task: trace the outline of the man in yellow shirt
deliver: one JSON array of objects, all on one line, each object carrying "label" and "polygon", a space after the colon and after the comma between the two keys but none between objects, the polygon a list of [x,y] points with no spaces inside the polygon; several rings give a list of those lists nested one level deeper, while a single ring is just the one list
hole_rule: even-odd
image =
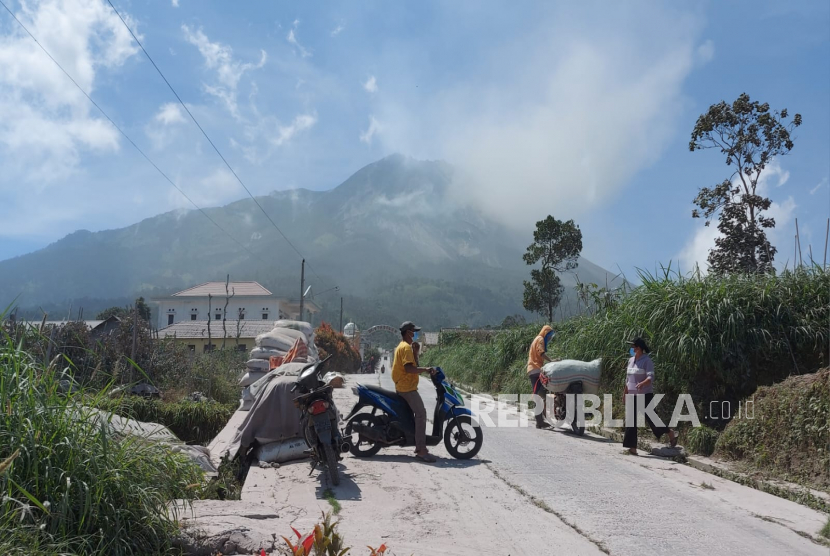
[{"label": "man in yellow shirt", "polygon": [[395,350],[392,368],[392,378],[395,384],[396,392],[407,402],[414,414],[415,422],[416,457],[430,463],[437,461],[428,451],[426,447],[426,411],[422,400],[418,392],[419,374],[427,372],[433,375],[435,368],[418,368],[411,344],[420,328],[415,326],[411,321],[405,321],[400,328],[402,340]]}]

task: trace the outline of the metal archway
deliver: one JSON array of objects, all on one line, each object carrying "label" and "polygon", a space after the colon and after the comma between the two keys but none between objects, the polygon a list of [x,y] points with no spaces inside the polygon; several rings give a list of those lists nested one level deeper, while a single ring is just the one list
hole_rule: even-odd
[{"label": "metal archway", "polygon": [[386,332],[394,334],[400,334],[399,329],[393,327],[388,325],[377,325],[369,328],[362,333],[367,337],[380,332]]}]

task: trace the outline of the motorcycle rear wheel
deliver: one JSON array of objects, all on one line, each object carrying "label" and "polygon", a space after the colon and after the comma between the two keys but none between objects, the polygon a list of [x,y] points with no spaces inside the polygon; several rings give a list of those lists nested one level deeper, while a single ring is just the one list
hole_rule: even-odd
[{"label": "motorcycle rear wheel", "polygon": [[367,426],[380,428],[381,424],[380,419],[376,416],[369,413],[361,413],[352,418],[346,428],[345,432],[349,438],[350,448],[350,452],[353,456],[362,458],[374,456],[381,450],[382,446],[378,443],[363,439],[356,433],[352,433],[352,424],[359,424]]},{"label": "motorcycle rear wheel", "polygon": [[[450,420],[444,432],[444,443],[447,450],[455,459],[469,459],[475,456],[481,448],[483,443],[483,433],[481,427],[473,424],[472,420],[469,415],[461,415]],[[469,451],[461,451],[462,448],[470,447]]]}]

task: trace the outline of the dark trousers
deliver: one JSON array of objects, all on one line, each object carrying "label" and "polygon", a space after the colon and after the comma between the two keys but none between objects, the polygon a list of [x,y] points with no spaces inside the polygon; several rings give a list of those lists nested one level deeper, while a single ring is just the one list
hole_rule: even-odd
[{"label": "dark trousers", "polygon": [[[540,379],[541,370],[534,370],[527,374],[532,386],[532,393],[542,397],[543,406],[546,410],[546,399],[547,391]],[[538,423],[544,423],[544,408],[543,412],[536,416],[535,418]]]},{"label": "dark trousers", "polygon": [[[637,448],[637,435],[636,418],[638,410],[643,410],[645,406],[639,408],[636,396],[633,396],[631,401],[634,405],[635,426],[631,427],[625,427],[625,433],[623,441],[623,447],[628,448]],[[644,418],[658,440],[664,434],[668,434],[669,428],[665,426],[659,428],[652,420],[647,413]],[[654,395],[653,393],[646,393],[644,396],[646,406],[650,403]]]}]

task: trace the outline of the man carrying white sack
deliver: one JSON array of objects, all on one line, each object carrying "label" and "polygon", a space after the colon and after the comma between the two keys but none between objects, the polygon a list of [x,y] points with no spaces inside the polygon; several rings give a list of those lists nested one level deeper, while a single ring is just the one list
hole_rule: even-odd
[{"label": "man carrying white sack", "polygon": [[532,393],[542,398],[542,412],[536,414],[536,428],[541,429],[545,429],[550,428],[550,424],[545,421],[544,417],[546,409],[547,392],[544,386],[547,380],[541,369],[545,362],[554,362],[546,354],[548,343],[554,335],[553,329],[546,324],[531,344],[528,357],[527,370],[528,375],[532,388]]}]

